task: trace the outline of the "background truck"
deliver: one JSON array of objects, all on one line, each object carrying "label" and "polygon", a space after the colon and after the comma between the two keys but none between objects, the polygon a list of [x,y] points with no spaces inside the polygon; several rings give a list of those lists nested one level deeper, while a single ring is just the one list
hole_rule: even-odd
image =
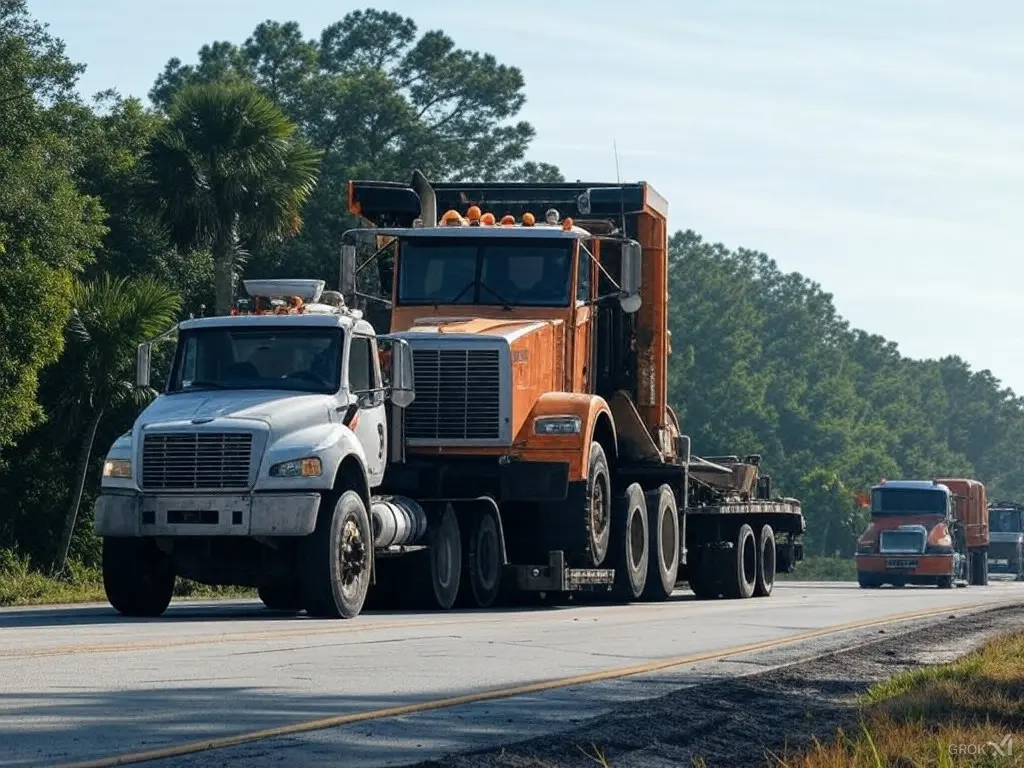
[{"label": "background truck", "polygon": [[987,584],[988,506],[984,484],[972,479],[947,478],[930,481],[883,481],[871,489],[871,522],[858,541],[855,557],[861,588],[876,588],[885,584],[901,587],[907,584],[930,584],[945,587]]},{"label": "background truck", "polygon": [[1024,580],[1024,504],[1011,501],[990,502],[989,509],[989,538],[988,561],[990,572],[1015,575],[1018,580]]},{"label": "background truck", "polygon": [[[342,290],[349,302],[362,302],[379,327],[411,348],[416,386],[415,402],[390,414],[393,451],[381,491],[444,504],[453,511],[434,570],[449,573],[453,558],[461,557],[461,583],[436,584],[434,601],[445,608],[458,599],[485,608],[507,592],[560,593],[598,588],[626,600],[663,600],[684,580],[700,598],[767,596],[778,572],[790,572],[803,555],[804,520],[799,501],[774,495],[770,476],[760,474],[760,456],[691,457],[690,442],[668,402],[668,204],[647,183],[431,184],[417,171],[409,185],[377,181],[349,181],[350,210],[370,225],[345,233]],[[400,596],[410,583],[410,559],[379,556],[380,598]]]}]

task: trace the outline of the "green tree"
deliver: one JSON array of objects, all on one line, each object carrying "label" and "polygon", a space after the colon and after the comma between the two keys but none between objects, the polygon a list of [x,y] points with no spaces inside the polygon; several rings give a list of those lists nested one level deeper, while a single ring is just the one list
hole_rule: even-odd
[{"label": "green tree", "polygon": [[227,314],[233,298],[235,271],[246,248],[266,241],[279,241],[298,232],[302,224],[300,210],[316,184],[320,153],[296,134],[296,126],[265,96],[254,87],[242,84],[208,83],[187,86],[178,93],[168,112],[168,120],[155,134],[146,160],[148,181],[144,194],[154,202],[176,245],[189,248],[210,248],[213,256],[216,312]]},{"label": "green tree", "polygon": [[103,212],[95,200],[79,192],[74,174],[78,163],[73,126],[83,110],[73,91],[81,67],[65,58],[63,45],[28,15],[23,0],[0,0],[0,227],[0,414],[0,452],[44,416],[36,400],[39,372],[58,359],[62,346],[62,330],[69,316],[72,276],[87,263],[104,232]]},{"label": "green tree", "polygon": [[96,434],[104,414],[126,402],[141,405],[155,394],[152,390],[140,390],[135,386],[133,373],[138,345],[168,329],[174,322],[180,307],[180,297],[172,290],[149,277],[132,280],[105,276],[97,280],[74,285],[73,292],[73,312],[67,327],[69,345],[66,353],[69,368],[77,372],[64,388],[58,410],[68,428],[84,431],[75,467],[75,485],[71,494],[62,535],[53,567],[54,571],[63,571],[78,514]]},{"label": "green tree", "polygon": [[419,33],[413,20],[394,13],[370,9],[352,12],[322,31],[318,39],[306,40],[296,22],[262,22],[244,43],[217,42],[203,47],[194,66],[172,58],[149,95],[160,108],[169,109],[176,94],[187,84],[217,82],[253,83],[272,99],[300,126],[301,133],[324,154],[320,181],[303,213],[307,223],[302,233],[281,247],[252,249],[250,268],[262,276],[335,275],[342,233],[357,222],[348,212],[347,181],[353,177],[406,181],[417,167],[433,179],[562,181],[557,167],[525,159],[536,130],[527,122],[514,119],[525,103],[524,77],[518,68],[498,63],[494,56],[461,49],[441,30]]}]

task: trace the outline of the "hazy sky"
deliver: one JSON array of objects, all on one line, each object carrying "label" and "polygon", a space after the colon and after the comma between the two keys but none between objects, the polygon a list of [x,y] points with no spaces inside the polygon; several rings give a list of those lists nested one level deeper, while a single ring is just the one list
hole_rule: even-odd
[{"label": "hazy sky", "polygon": [[402,0],[351,5],[323,0],[175,0],[29,0],[30,11],[66,42],[69,56],[89,66],[80,86],[87,95],[110,86],[143,98],[166,61],[174,55],[191,64],[200,45],[219,39],[241,43],[261,20],[298,21],[308,38],[355,8],[375,7],[411,15],[422,30],[442,27],[462,47],[489,52],[524,71],[528,101],[522,114],[539,132],[530,157],[558,164],[568,178],[615,179],[614,139],[624,180],[648,180],[669,200],[671,229],[693,228],[707,239],[767,251],[784,270],[796,270],[823,285],[851,324],[896,340],[905,354],[923,358],[958,353],[978,369],[988,368],[1015,391],[1024,392],[1024,253],[1022,242],[1024,190],[1024,4],[1010,0],[862,0],[856,3],[803,0],[584,2],[455,3]]}]

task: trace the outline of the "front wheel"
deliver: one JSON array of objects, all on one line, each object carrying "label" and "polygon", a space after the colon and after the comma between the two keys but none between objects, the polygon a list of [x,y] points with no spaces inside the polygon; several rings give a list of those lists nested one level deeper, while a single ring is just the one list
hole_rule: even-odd
[{"label": "front wheel", "polygon": [[102,562],[104,589],[111,606],[121,615],[133,617],[155,617],[163,614],[171,601],[176,578],[169,556],[158,548],[150,538],[134,538],[105,537],[103,541]]},{"label": "front wheel", "polygon": [[308,615],[326,618],[353,618],[359,615],[365,602],[370,582],[370,559],[373,540],[369,518],[364,500],[355,490],[345,490],[337,499],[332,506],[321,506],[314,532],[304,539],[300,552],[302,559],[302,599]]}]

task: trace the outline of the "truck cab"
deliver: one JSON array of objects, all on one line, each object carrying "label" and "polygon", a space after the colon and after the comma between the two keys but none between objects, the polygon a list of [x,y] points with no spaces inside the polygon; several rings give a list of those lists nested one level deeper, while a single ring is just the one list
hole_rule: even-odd
[{"label": "truck cab", "polygon": [[988,563],[991,573],[1013,574],[1019,580],[1024,580],[1024,504],[1010,501],[992,502],[989,507],[990,541],[988,556]]},{"label": "truck cab", "polygon": [[[321,301],[325,283],[321,280],[245,281],[251,301],[228,316],[195,318],[180,323],[163,337],[177,339],[166,385],[106,454],[94,526],[103,539],[104,584],[111,604],[124,615],[160,615],[171,600],[176,575],[207,583],[257,587],[268,607],[303,608],[316,615],[347,617],[359,614],[373,566],[374,532],[370,522],[371,494],[382,483],[388,457],[387,402],[401,408],[413,400],[411,362],[401,344],[391,345],[391,382],[384,381],[377,333],[359,312],[345,307],[338,294]],[[139,346],[137,386],[149,387],[153,342]]]}]

